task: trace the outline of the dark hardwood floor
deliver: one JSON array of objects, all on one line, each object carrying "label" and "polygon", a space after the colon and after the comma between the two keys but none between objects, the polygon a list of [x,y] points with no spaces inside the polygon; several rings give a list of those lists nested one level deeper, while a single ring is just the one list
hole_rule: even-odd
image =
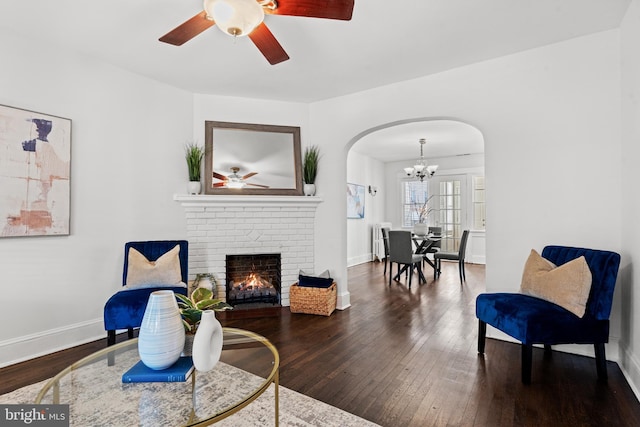
[{"label": "dark hardwood floor", "polygon": [[[467,284],[460,286],[456,264],[445,264],[440,278],[434,282],[427,269],[428,283],[420,286],[415,279],[410,291],[404,282],[394,282],[390,288],[381,263],[369,263],[350,268],[349,279],[352,307],[327,317],[289,313],[289,309],[236,312],[220,319],[223,325],[248,329],[268,337],[279,350],[281,358],[280,380],[282,385],[384,426],[640,426],[640,405],[615,362],[608,362],[609,381],[605,384],[597,381],[595,363],[592,358],[554,352],[548,358],[541,349],[534,349],[532,384],[525,387],[520,381],[520,347],[515,344],[488,339],[484,357],[477,355],[477,320],[474,313],[475,296],[484,290],[484,266],[467,265]],[[0,394],[51,376],[68,364],[106,345],[106,339],[16,365],[0,369]]]}]

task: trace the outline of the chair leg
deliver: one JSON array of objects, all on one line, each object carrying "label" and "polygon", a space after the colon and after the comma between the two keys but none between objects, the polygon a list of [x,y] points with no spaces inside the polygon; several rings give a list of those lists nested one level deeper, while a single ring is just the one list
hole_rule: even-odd
[{"label": "chair leg", "polygon": [[407,269],[410,273],[408,278],[409,280],[408,284],[408,288],[411,289],[412,279],[414,267],[414,265],[409,265]]},{"label": "chair leg", "polygon": [[466,278],[465,265],[464,259],[463,259],[461,260],[460,261],[460,265],[462,276],[463,281],[466,282]]},{"label": "chair leg", "polygon": [[531,384],[532,355],[532,350],[533,346],[531,344],[527,345],[522,343],[521,348],[522,353],[521,358],[521,370],[522,382],[525,384]]},{"label": "chair leg", "polygon": [[594,345],[596,361],[597,372],[598,378],[601,381],[606,382],[608,379],[607,369],[606,365],[605,344],[603,343],[595,343]]},{"label": "chair leg", "polygon": [[461,285],[463,282],[463,269],[461,261],[459,261],[458,265],[460,281]]},{"label": "chair leg", "polygon": [[391,262],[389,262],[389,285],[390,287],[392,283],[393,269],[393,263]]},{"label": "chair leg", "polygon": [[134,338],[133,328],[128,328],[128,339],[130,339]]},{"label": "chair leg", "polygon": [[115,344],[116,335],[115,330],[108,330],[107,333],[107,346],[110,346]]},{"label": "chair leg", "polygon": [[383,274],[386,274],[387,268],[387,258],[389,258],[385,256],[384,261],[384,270]]},{"label": "chair leg", "polygon": [[484,354],[485,349],[486,333],[486,328],[487,326],[485,321],[479,320],[478,341],[478,353],[480,354]]}]

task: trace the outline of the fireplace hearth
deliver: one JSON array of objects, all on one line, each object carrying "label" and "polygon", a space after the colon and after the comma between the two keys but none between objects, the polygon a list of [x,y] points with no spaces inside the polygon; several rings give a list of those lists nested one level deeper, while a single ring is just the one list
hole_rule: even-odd
[{"label": "fireplace hearth", "polygon": [[280,305],[281,301],[281,254],[244,254],[242,255],[226,255],[226,302],[236,308],[242,308],[261,307],[267,304]]}]

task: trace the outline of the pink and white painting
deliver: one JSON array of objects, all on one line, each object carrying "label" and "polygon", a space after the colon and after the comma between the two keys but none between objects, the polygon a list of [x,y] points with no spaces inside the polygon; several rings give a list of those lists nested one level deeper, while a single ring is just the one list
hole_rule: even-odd
[{"label": "pink and white painting", "polygon": [[68,235],[70,219],[70,184],[71,120],[25,110],[0,105],[0,237],[38,236],[53,235]]}]

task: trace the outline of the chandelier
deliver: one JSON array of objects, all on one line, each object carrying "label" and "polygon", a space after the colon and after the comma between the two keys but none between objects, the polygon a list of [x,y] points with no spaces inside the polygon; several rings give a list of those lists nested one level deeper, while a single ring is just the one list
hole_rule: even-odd
[{"label": "chandelier", "polygon": [[414,177],[422,181],[426,178],[431,178],[435,173],[439,165],[427,165],[425,158],[424,160],[423,148],[427,140],[423,138],[419,140],[420,146],[420,157],[417,161],[412,167],[408,167],[404,168],[405,173],[410,177]]}]

